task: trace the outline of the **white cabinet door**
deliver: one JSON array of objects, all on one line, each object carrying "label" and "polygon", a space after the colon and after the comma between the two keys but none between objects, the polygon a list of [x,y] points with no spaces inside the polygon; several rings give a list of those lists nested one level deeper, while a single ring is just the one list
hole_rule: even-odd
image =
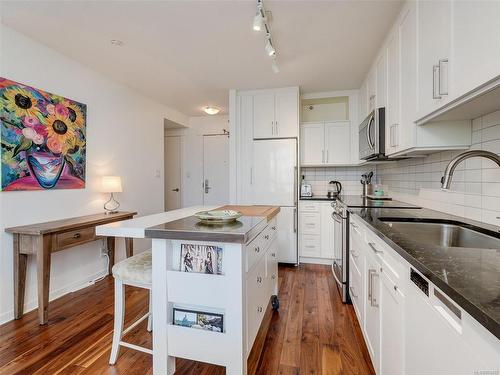
[{"label": "white cabinet door", "polygon": [[365,254],[366,267],[365,272],[365,287],[367,292],[366,295],[367,299],[365,301],[366,305],[365,312],[365,330],[367,346],[371,356],[374,368],[376,373],[379,373],[380,357],[380,278],[379,265],[367,251],[371,251],[366,249]]},{"label": "white cabinet door", "polygon": [[400,85],[399,87],[400,77],[399,36],[399,32],[397,31],[392,33],[387,45],[387,97],[386,120],[386,155],[390,155],[398,151],[399,141],[400,115],[399,102],[400,104]]},{"label": "white cabinet door", "polygon": [[367,84],[367,80],[366,78],[360,89],[359,100],[359,122],[361,123],[367,116],[369,112],[368,111],[368,95]]},{"label": "white cabinet door", "polygon": [[423,117],[444,104],[449,100],[449,81],[448,77],[450,69],[451,30],[452,1],[418,1],[418,60],[418,118]]},{"label": "white cabinet door", "polygon": [[386,272],[381,272],[381,293],[380,297],[381,313],[381,374],[388,375],[397,375],[404,374],[404,305],[405,297],[402,291],[402,286],[397,284],[390,278]]},{"label": "white cabinet door", "polygon": [[324,163],[325,158],[325,146],[324,148],[325,137],[324,124],[322,123],[309,123],[301,125],[301,165],[316,165]]},{"label": "white cabinet door", "polygon": [[500,74],[500,1],[484,1],[467,0],[453,2],[453,17],[452,21],[453,29],[453,55],[450,61],[453,65],[451,88],[456,97],[463,94],[492,79]]},{"label": "white cabinet door", "polygon": [[387,97],[387,52],[385,49],[380,55],[377,61],[376,66],[376,89],[375,96],[376,108],[386,107]]},{"label": "white cabinet door", "polygon": [[339,121],[337,122],[329,122],[325,123],[325,147],[326,151],[325,156],[325,164],[349,164],[351,160],[350,153],[350,121]]},{"label": "white cabinet door", "polygon": [[274,92],[266,92],[262,93],[254,94],[253,119],[253,138],[271,138],[275,137],[275,96]]},{"label": "white cabinet door", "polygon": [[334,255],[334,221],[332,217],[333,209],[329,201],[328,203],[321,203],[321,258],[333,259]]},{"label": "white cabinet door", "polygon": [[374,110],[376,105],[376,69],[375,67],[370,70],[367,79],[368,103],[368,113]]},{"label": "white cabinet door", "polygon": [[278,262],[297,264],[297,210],[293,207],[281,207],[280,212],[277,216],[277,222],[278,232],[277,236],[278,244]]},{"label": "white cabinet door", "polygon": [[274,136],[283,138],[284,137],[298,137],[298,108],[299,110],[298,94],[294,91],[292,92],[277,92],[275,96],[275,132]]},{"label": "white cabinet door", "polygon": [[400,138],[401,148],[406,149],[414,146],[415,142],[415,134],[416,126],[414,122],[416,119],[416,100],[417,58],[417,27],[416,6],[416,2],[409,2],[406,12],[403,16],[399,25],[400,41],[400,78],[401,76],[400,86],[401,90],[400,95],[400,115],[401,119],[400,132]]}]

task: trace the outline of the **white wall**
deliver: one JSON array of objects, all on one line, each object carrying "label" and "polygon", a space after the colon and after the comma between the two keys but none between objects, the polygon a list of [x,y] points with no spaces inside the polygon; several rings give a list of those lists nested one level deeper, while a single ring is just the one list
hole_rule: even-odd
[{"label": "white wall", "polygon": [[214,134],[223,134],[223,129],[229,131],[228,115],[216,115],[214,116],[202,116],[190,117],[188,123],[188,127],[183,129],[177,129],[167,130],[165,134],[180,135],[183,137],[183,166],[182,187],[183,191],[182,198],[182,206],[185,207],[203,204],[203,190],[202,186],[203,178],[203,135]]},{"label": "white wall", "polygon": [[[187,124],[187,116],[138,94],[131,90],[114,82],[76,62],[17,32],[1,25],[1,56],[0,75],[4,77],[79,101],[87,105],[87,173],[86,188],[81,190],[63,190],[24,192],[0,192],[0,323],[13,318],[13,275],[12,236],[3,232],[4,228],[14,226],[101,212],[105,196],[97,192],[99,176],[106,174],[120,175],[123,179],[124,193],[118,194],[123,210],[136,210],[141,215],[163,211],[163,147],[164,117],[182,124]],[[53,254],[51,272],[51,299],[78,288],[106,271],[105,259],[100,257],[100,243],[96,242]],[[28,265],[26,303],[27,310],[36,307],[36,264],[31,260]],[[117,260],[124,257],[123,240],[117,242]],[[148,246],[148,242],[136,243],[136,248],[140,250]]]}]

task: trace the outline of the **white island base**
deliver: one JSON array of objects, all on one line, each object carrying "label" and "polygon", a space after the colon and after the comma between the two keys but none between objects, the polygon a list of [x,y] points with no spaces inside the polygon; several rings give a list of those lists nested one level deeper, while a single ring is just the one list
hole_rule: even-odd
[{"label": "white island base", "polygon": [[[156,238],[152,236],[153,295],[153,374],[173,374],[175,370],[175,357],[179,357],[224,366],[228,375],[244,375],[256,371],[247,369],[247,362],[259,329],[263,323],[265,314],[270,311],[270,301],[277,302],[278,281],[277,245],[276,236],[277,230],[275,217],[269,221],[264,218],[259,218],[265,220],[258,225],[260,232],[246,243],[200,241]],[[223,275],[185,272],[180,272],[180,254],[181,244],[214,245],[223,248]],[[185,309],[223,314],[223,333],[185,327],[173,324],[173,307]]]}]

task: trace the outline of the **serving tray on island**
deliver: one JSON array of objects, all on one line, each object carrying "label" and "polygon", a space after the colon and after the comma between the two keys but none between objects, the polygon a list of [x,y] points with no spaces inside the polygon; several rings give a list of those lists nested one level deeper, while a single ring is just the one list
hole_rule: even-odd
[{"label": "serving tray on island", "polygon": [[241,212],[233,210],[225,209],[226,210],[221,210],[203,211],[195,213],[194,216],[198,218],[202,222],[208,224],[215,224],[230,223],[235,221],[242,216]]}]

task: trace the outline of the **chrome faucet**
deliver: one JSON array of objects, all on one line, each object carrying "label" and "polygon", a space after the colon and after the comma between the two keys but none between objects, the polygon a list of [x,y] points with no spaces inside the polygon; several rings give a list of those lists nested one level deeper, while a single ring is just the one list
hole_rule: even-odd
[{"label": "chrome faucet", "polygon": [[467,159],[474,157],[483,157],[489,159],[493,161],[500,167],[500,156],[492,152],[480,150],[470,150],[462,153],[458,155],[450,161],[445,170],[445,174],[441,179],[442,189],[447,190],[450,188],[451,181],[453,176],[453,173],[459,163]]}]

